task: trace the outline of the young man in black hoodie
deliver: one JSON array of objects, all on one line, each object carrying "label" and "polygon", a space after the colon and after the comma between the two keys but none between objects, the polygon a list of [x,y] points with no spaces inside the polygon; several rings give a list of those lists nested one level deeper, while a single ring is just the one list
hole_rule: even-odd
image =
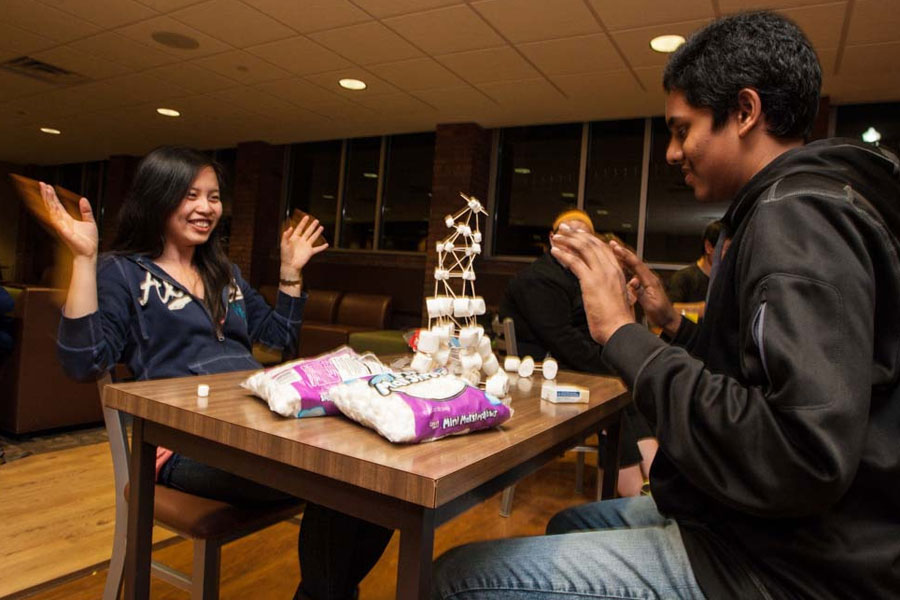
[{"label": "young man in black hoodie", "polygon": [[[808,40],[790,21],[771,13],[751,13],[721,19],[695,34],[671,59],[664,75],[667,120],[672,136],[666,158],[680,166],[699,201],[732,201],[724,222],[733,239],[726,254],[717,250],[705,319],[696,326],[673,310],[658,279],[630,251],[575,233],[559,235],[553,254],[579,277],[592,338],[604,345],[603,358],[627,383],[639,408],[656,429],[660,446],[651,473],[652,497],[590,504],[557,514],[547,530],[578,533],[474,545],[449,553],[439,562],[436,592],[444,598],[578,596],[843,599],[900,597],[900,324],[900,161],[890,152],[848,140],[825,140],[804,145],[816,112],[822,72]],[[648,316],[664,328],[665,341],[633,322],[625,298],[626,285],[632,287]]]}]

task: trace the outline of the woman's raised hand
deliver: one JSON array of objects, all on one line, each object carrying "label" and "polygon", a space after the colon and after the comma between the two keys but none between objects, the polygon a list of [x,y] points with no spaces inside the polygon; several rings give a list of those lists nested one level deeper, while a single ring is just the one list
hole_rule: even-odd
[{"label": "woman's raised hand", "polygon": [[299,272],[312,256],[327,249],[328,243],[323,243],[318,246],[313,245],[316,239],[320,236],[324,229],[316,218],[311,221],[307,214],[295,227],[288,227],[281,236],[281,268],[283,273],[287,270]]},{"label": "woman's raised hand", "polygon": [[68,213],[62,205],[53,187],[41,182],[40,189],[42,198],[46,212],[47,223],[72,252],[76,258],[81,257],[92,259],[96,258],[98,252],[99,242],[98,230],[89,201],[85,198],[79,199],[79,209],[82,220],[77,220]]}]

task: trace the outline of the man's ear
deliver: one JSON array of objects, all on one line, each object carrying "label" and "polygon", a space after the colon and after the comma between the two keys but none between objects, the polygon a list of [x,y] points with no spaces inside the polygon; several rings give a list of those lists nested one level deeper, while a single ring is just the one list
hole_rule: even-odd
[{"label": "man's ear", "polygon": [[756,90],[751,88],[743,88],[738,93],[738,105],[736,113],[738,128],[738,135],[743,138],[758,125],[764,121],[760,96]]}]

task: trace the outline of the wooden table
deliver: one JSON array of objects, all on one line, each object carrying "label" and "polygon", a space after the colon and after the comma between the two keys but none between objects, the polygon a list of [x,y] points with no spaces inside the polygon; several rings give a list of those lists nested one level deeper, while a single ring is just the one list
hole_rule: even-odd
[{"label": "wooden table", "polygon": [[[427,598],[430,592],[434,529],[540,467],[577,443],[585,435],[604,427],[610,437],[604,466],[603,497],[613,497],[617,476],[620,411],[631,399],[619,379],[561,371],[558,380],[590,388],[590,404],[554,404],[540,400],[541,378],[534,378],[532,390],[525,392],[512,385],[513,418],[499,428],[417,445],[396,445],[342,417],[287,419],[272,413],[264,402],[238,386],[250,371],[215,375],[108,385],[103,395],[106,406],[134,415],[125,589],[127,598],[148,599],[156,446],[163,446],[209,464],[308,500],[401,531],[397,591],[398,599]],[[207,407],[199,408],[195,391],[201,382],[211,386]]]}]

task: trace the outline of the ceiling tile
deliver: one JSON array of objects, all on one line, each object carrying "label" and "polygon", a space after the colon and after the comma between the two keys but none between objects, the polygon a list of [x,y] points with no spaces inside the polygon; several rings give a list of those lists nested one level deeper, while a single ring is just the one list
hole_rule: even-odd
[{"label": "ceiling tile", "polygon": [[352,63],[326,48],[303,36],[298,36],[287,39],[251,47],[246,50],[294,74],[302,75],[333,70],[350,66]]},{"label": "ceiling tile", "polygon": [[246,85],[272,80],[286,78],[290,76],[288,72],[273,65],[249,53],[239,50],[231,51],[191,61],[194,65],[212,70]]},{"label": "ceiling tile", "polygon": [[356,63],[364,65],[395,61],[422,56],[420,52],[408,42],[378,22],[371,22],[312,34],[311,38]]},{"label": "ceiling tile", "polygon": [[223,100],[246,111],[276,117],[282,114],[288,114],[299,109],[296,106],[282,99],[269,95],[254,88],[243,86],[239,86],[207,94],[205,95],[214,100]]},{"label": "ceiling tile", "polygon": [[456,87],[432,89],[414,92],[414,95],[438,109],[442,118],[446,118],[445,123],[460,119],[464,120],[473,119],[478,115],[486,113],[498,113],[503,110],[493,99],[477,89],[469,86],[456,86]]},{"label": "ceiling tile", "polygon": [[565,97],[544,78],[533,78],[524,80],[495,82],[480,84],[478,87],[502,106],[506,107],[521,106],[540,104],[549,107],[554,102],[565,101]]},{"label": "ceiling tile", "polygon": [[0,22],[0,47],[3,51],[15,54],[28,54],[48,48],[57,45],[55,41],[43,36],[38,35],[10,25]]},{"label": "ceiling tile", "polygon": [[601,28],[582,0],[553,0],[552,5],[543,0],[482,0],[471,5],[509,40],[515,43],[544,40],[575,35],[579,35],[602,32]]},{"label": "ceiling tile", "polygon": [[196,94],[205,93],[232,87],[239,85],[237,81],[206,68],[186,62],[182,62],[152,69],[145,72],[166,82],[178,86]]},{"label": "ceiling tile", "polygon": [[49,50],[32,54],[33,58],[82,75],[90,79],[103,79],[125,74],[130,70],[122,64],[109,61],[64,45],[55,47]]},{"label": "ceiling tile", "polygon": [[303,2],[278,0],[243,0],[246,4],[250,5],[289,26],[299,33],[306,33],[325,30],[370,21],[371,17],[347,0],[304,0]]},{"label": "ceiling tile", "polygon": [[[835,48],[839,45],[846,9],[845,1],[828,4],[797,8],[781,9],[777,11],[791,19],[801,28],[815,48]],[[900,40],[900,33],[895,37]]]},{"label": "ceiling tile", "polygon": [[394,94],[366,95],[355,100],[355,102],[383,114],[391,115],[396,114],[403,114],[427,112],[436,113],[436,109],[415,97],[408,94],[396,93]]},{"label": "ceiling tile", "polygon": [[510,46],[445,55],[435,58],[458,76],[471,83],[483,83],[497,81],[524,79],[539,76],[538,72]]},{"label": "ceiling tile", "polygon": [[721,14],[725,15],[741,11],[754,10],[791,8],[795,7],[821,4],[828,0],[718,0]]},{"label": "ceiling tile", "polygon": [[155,102],[189,94],[187,90],[169,82],[165,83],[161,80],[146,73],[134,73],[127,75],[110,79],[105,82],[117,89],[115,97],[121,99],[123,104],[137,104],[143,102]]},{"label": "ceiling tile", "polygon": [[444,6],[456,4],[463,4],[462,0],[355,0],[355,4],[359,7],[377,18],[383,18],[427,10]]},{"label": "ceiling tile", "polygon": [[132,40],[113,32],[105,32],[97,35],[70,43],[75,49],[137,69],[144,69],[174,62],[178,59],[173,56]]},{"label": "ceiling tile", "polygon": [[896,0],[857,0],[854,5],[846,44],[851,45],[896,41],[900,40],[900,13]]},{"label": "ceiling tile", "polygon": [[[398,92],[394,86],[359,67],[349,67],[336,71],[307,75],[303,79],[348,100],[355,101],[362,96],[377,95]],[[367,84],[366,90],[349,90],[341,87],[338,82],[345,78],[359,79]]]},{"label": "ceiling tile", "polygon": [[466,5],[455,6],[417,13],[385,20],[384,24],[430,54],[442,54],[505,45],[504,40],[475,12]]},{"label": "ceiling tile", "polygon": [[569,98],[576,101],[586,99],[592,101],[598,101],[608,96],[628,96],[633,95],[641,91],[640,87],[632,74],[628,71],[622,70],[614,72],[584,73],[575,75],[564,75],[551,77],[552,81],[556,83],[566,94]]},{"label": "ceiling tile", "polygon": [[669,55],[651,50],[649,43],[652,38],[665,34],[678,34],[687,38],[692,32],[707,24],[708,20],[699,20],[645,28],[620,31],[610,34],[624,54],[626,59],[632,67],[640,67],[662,65],[667,63]]},{"label": "ceiling tile", "polygon": [[[609,31],[647,27],[648,26],[711,18],[715,16],[712,0],[680,0],[676,2],[659,2],[659,0],[630,0],[626,2],[619,0],[588,0]],[[732,12],[727,10],[722,6],[722,13]],[[721,5],[725,4],[728,0],[719,0]]]},{"label": "ceiling tile", "polygon": [[611,71],[625,68],[622,58],[616,51],[606,34],[592,34],[592,35],[572,37],[517,45],[519,50],[526,56],[546,75],[561,75],[597,71]]},{"label": "ceiling tile", "polygon": [[313,109],[338,103],[343,104],[348,102],[336,94],[302,79],[296,78],[291,78],[259,84],[254,87],[267,93],[302,107]]},{"label": "ceiling tile", "polygon": [[464,84],[461,80],[436,61],[430,58],[420,58],[372,66],[368,69],[385,80],[393,84],[399,88],[407,91],[451,87]]},{"label": "ceiling tile", "polygon": [[51,39],[59,43],[63,43],[95,34],[101,31],[98,27],[72,15],[48,6],[29,0],[5,0],[2,5],[3,19],[5,23]]},{"label": "ceiling tile", "polygon": [[[0,71],[0,102],[4,102],[13,98],[38,94],[43,93],[48,96],[57,90],[56,86],[34,79],[10,72],[6,71]],[[4,110],[4,120],[8,111]]]},{"label": "ceiling tile", "polygon": [[41,0],[42,2],[104,28],[113,28],[159,15],[156,11],[133,0]]},{"label": "ceiling tile", "polygon": [[[173,19],[166,16],[161,16],[115,30],[122,35],[156,50],[167,53],[185,60],[219,53],[231,49],[229,45]],[[155,41],[151,36],[157,32],[171,32],[192,38],[199,43],[199,47],[191,49],[182,49],[165,46]]]},{"label": "ceiling tile", "polygon": [[160,12],[165,13],[188,6],[203,1],[201,0],[137,0],[140,2]]},{"label": "ceiling tile", "polygon": [[889,42],[878,44],[851,46],[846,47],[842,59],[840,70],[840,74],[864,74],[868,77],[875,80],[889,78],[896,79],[900,71],[900,42]]},{"label": "ceiling tile", "polygon": [[294,35],[294,31],[280,22],[237,0],[211,0],[171,13],[171,17],[196,29],[236,47],[242,48],[289,37]]}]

